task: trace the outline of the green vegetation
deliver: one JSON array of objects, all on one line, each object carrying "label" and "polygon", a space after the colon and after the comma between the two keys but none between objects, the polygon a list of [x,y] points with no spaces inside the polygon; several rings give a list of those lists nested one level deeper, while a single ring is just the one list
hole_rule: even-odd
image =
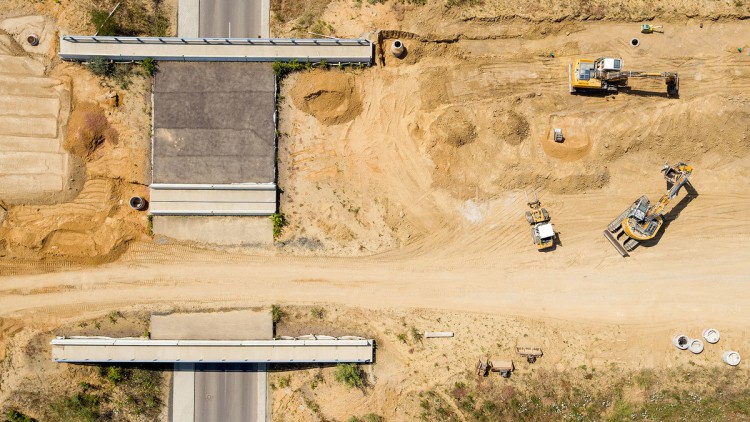
[{"label": "green vegetation", "polygon": [[480,384],[473,381],[457,382],[442,395],[434,390],[420,393],[421,420],[438,421],[465,420],[470,421],[515,421],[522,420],[545,421],[573,420],[582,421],[660,421],[683,420],[687,414],[694,420],[748,420],[750,416],[750,387],[745,376],[740,376],[729,368],[696,371],[688,369],[657,371],[646,369],[630,373],[615,368],[588,372],[575,370],[563,372],[539,370],[532,373],[515,375],[509,380],[492,379]]},{"label": "green vegetation", "polygon": [[87,67],[93,74],[102,78],[109,78],[123,89],[127,89],[131,82],[133,68],[133,64],[126,63],[116,64],[108,60],[101,57],[93,57],[87,63]]},{"label": "green vegetation", "polygon": [[401,342],[405,344],[407,344],[407,336],[405,333],[401,333],[397,335],[397,339]]},{"label": "green vegetation", "polygon": [[350,363],[345,363],[341,364],[338,364],[336,369],[335,376],[336,381],[340,382],[350,388],[356,387],[359,388],[364,386],[364,382],[361,371],[358,365]]},{"label": "green vegetation", "polygon": [[279,388],[286,388],[290,386],[291,382],[291,378],[290,376],[286,376],[279,379]]},{"label": "green vegetation", "polygon": [[123,371],[122,367],[114,366],[109,366],[107,367],[104,366],[100,367],[101,375],[114,385],[118,385],[124,378]]},{"label": "green vegetation", "polygon": [[145,73],[149,75],[150,76],[154,76],[155,74],[158,70],[158,65],[157,61],[153,58],[148,57],[150,58],[145,58],[141,63],[141,67]]},{"label": "green vegetation", "polygon": [[101,77],[110,77],[114,75],[115,69],[115,65],[108,60],[101,57],[95,57],[90,59],[87,63],[89,70],[95,75]]},{"label": "green vegetation", "polygon": [[273,223],[273,235],[274,239],[278,238],[281,234],[282,229],[287,223],[284,214],[280,212],[277,212],[270,216]]},{"label": "green vegetation", "polygon": [[5,414],[5,422],[37,422],[37,419],[28,416],[14,409],[8,409]]},{"label": "green vegetation", "polygon": [[[116,0],[102,0],[97,2],[97,6],[89,11],[90,23],[97,29],[100,36],[156,36],[163,37],[169,35],[169,19],[164,8],[162,0],[132,0],[120,2]],[[118,2],[120,5],[112,16],[107,18]]]},{"label": "green vegetation", "polygon": [[119,318],[123,318],[123,314],[119,311],[113,311],[108,314],[108,318],[111,324],[116,324]]},{"label": "green vegetation", "polygon": [[323,308],[317,307],[313,307],[311,310],[311,316],[317,319],[322,319],[325,315],[325,311]]},{"label": "green vegetation", "polygon": [[484,0],[444,0],[444,3],[447,8],[460,7],[468,7],[482,4]]},{"label": "green vegetation", "polygon": [[284,314],[279,305],[273,304],[271,310],[273,324],[277,324],[281,321]]},{"label": "green vegetation", "polygon": [[120,30],[114,18],[108,18],[109,12],[104,10],[92,9],[90,12],[90,18],[91,22],[98,31],[98,36],[114,36],[119,35]]},{"label": "green vegetation", "polygon": [[312,69],[312,65],[310,62],[300,63],[295,59],[289,62],[283,62],[277,61],[272,64],[273,70],[277,77],[280,81],[284,79],[287,75],[294,72]]},{"label": "green vegetation", "polygon": [[349,422],[383,422],[384,418],[374,413],[369,413],[361,417],[352,416],[346,421]]},{"label": "green vegetation", "polygon": [[100,416],[100,410],[101,398],[97,395],[84,392],[76,393],[69,397],[63,397],[58,399],[51,404],[51,414],[56,420],[65,421],[96,422]]},{"label": "green vegetation", "polygon": [[423,335],[417,328],[412,326],[410,330],[410,333],[413,343],[421,343],[423,340]]}]

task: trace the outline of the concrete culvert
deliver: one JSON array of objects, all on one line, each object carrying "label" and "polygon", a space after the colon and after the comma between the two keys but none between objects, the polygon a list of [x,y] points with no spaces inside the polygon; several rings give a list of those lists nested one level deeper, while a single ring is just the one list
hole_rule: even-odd
[{"label": "concrete culvert", "polygon": [[402,42],[402,41],[397,39],[393,42],[392,46],[391,51],[394,56],[399,57],[404,53],[404,46]]},{"label": "concrete culvert", "polygon": [[741,360],[739,353],[735,351],[725,351],[722,356],[724,362],[732,366],[738,366]]},{"label": "concrete culvert", "polygon": [[145,210],[147,207],[147,202],[143,197],[137,196],[133,196],[132,198],[131,196],[129,203],[131,207],[132,208],[139,211]]},{"label": "concrete culvert", "polygon": [[703,337],[708,343],[713,344],[717,343],[720,339],[720,335],[719,331],[715,329],[709,328],[710,329],[705,329],[703,332]]},{"label": "concrete culvert", "polygon": [[704,345],[702,341],[697,339],[694,339],[690,341],[688,349],[693,353],[696,354],[700,354],[704,349]]},{"label": "concrete culvert", "polygon": [[38,35],[36,34],[30,34],[27,38],[27,42],[32,46],[36,46],[39,44],[40,40]]},{"label": "concrete culvert", "polygon": [[630,43],[632,47],[636,47],[639,46],[640,43],[638,39],[636,38],[632,38],[634,39],[631,39]]},{"label": "concrete culvert", "polygon": [[681,350],[685,350],[689,347],[690,340],[687,336],[683,335],[679,334],[681,335],[678,335],[673,338],[673,345]]}]

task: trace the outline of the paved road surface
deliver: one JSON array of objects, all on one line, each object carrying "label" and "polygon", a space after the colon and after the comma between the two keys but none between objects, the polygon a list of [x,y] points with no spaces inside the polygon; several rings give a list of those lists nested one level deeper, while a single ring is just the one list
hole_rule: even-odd
[{"label": "paved road surface", "polygon": [[195,369],[195,420],[203,422],[249,422],[258,420],[258,401],[259,373],[257,364],[196,364]]},{"label": "paved road surface", "polygon": [[261,28],[261,18],[262,2],[258,0],[200,0],[200,27],[199,32],[201,37],[259,38],[263,32]]}]

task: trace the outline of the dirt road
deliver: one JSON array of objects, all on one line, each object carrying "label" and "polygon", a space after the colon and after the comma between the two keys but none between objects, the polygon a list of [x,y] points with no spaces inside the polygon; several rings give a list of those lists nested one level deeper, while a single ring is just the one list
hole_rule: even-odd
[{"label": "dirt road", "polygon": [[[348,104],[356,104],[357,115],[330,125],[288,102],[281,110],[282,131],[289,133],[280,145],[282,208],[292,220],[286,241],[301,243],[303,236],[325,236],[369,256],[354,258],[275,256],[276,251],[218,252],[150,244],[135,244],[118,262],[99,267],[44,275],[5,277],[0,290],[0,315],[66,318],[137,303],[192,302],[234,305],[329,302],[368,308],[417,307],[644,326],[686,323],[718,323],[750,328],[744,305],[749,298],[747,250],[750,245],[750,226],[746,211],[750,206],[747,110],[750,59],[728,49],[743,24],[727,23],[670,26],[668,34],[639,35],[633,24],[580,24],[577,32],[530,39],[463,40],[452,46],[406,39],[413,58],[400,63],[386,57],[385,66],[365,71],[344,82]],[[674,204],[664,234],[655,245],[639,247],[630,259],[622,260],[600,234],[608,222],[642,193],[655,200],[665,189],[658,170],[664,161],[686,160],[697,168],[691,180],[699,195]],[[662,85],[653,86],[661,95],[623,94],[611,98],[569,96],[565,80],[568,60],[583,51],[591,55],[618,54],[634,69],[679,70],[682,79],[680,100],[661,97]],[[525,199],[522,188],[537,186],[563,244],[551,253],[535,252],[523,216]],[[568,161],[549,156],[540,143],[550,126],[550,116],[582,125],[592,144],[584,155]],[[444,146],[437,137],[441,115],[461,106],[475,133],[470,143]],[[634,34],[644,39],[638,49],[616,44]],[[539,54],[557,48],[557,60]],[[341,250],[312,250],[312,254],[341,253]],[[284,89],[293,91],[295,78],[288,79]],[[340,239],[335,234],[345,229],[348,234]],[[514,113],[520,123],[507,120]]]}]

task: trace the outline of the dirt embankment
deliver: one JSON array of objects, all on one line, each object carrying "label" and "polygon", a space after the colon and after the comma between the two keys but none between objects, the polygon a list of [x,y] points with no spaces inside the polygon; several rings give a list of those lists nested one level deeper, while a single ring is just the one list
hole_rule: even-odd
[{"label": "dirt embankment", "polygon": [[109,80],[102,82],[81,65],[60,63],[46,71],[51,79],[67,81],[70,93],[64,106],[70,108],[72,95],[72,113],[60,122],[57,131],[63,133],[60,149],[74,155],[69,161],[79,171],[69,170],[67,184],[80,186],[72,198],[66,198],[41,205],[37,202],[18,202],[8,206],[0,225],[1,249],[0,267],[3,273],[11,273],[44,260],[49,264],[78,263],[93,264],[108,261],[117,257],[128,243],[135,239],[147,239],[147,217],[129,208],[127,201],[133,195],[147,196],[146,184],[149,176],[149,95],[148,80],[142,76],[130,75],[131,84],[127,92]]}]

